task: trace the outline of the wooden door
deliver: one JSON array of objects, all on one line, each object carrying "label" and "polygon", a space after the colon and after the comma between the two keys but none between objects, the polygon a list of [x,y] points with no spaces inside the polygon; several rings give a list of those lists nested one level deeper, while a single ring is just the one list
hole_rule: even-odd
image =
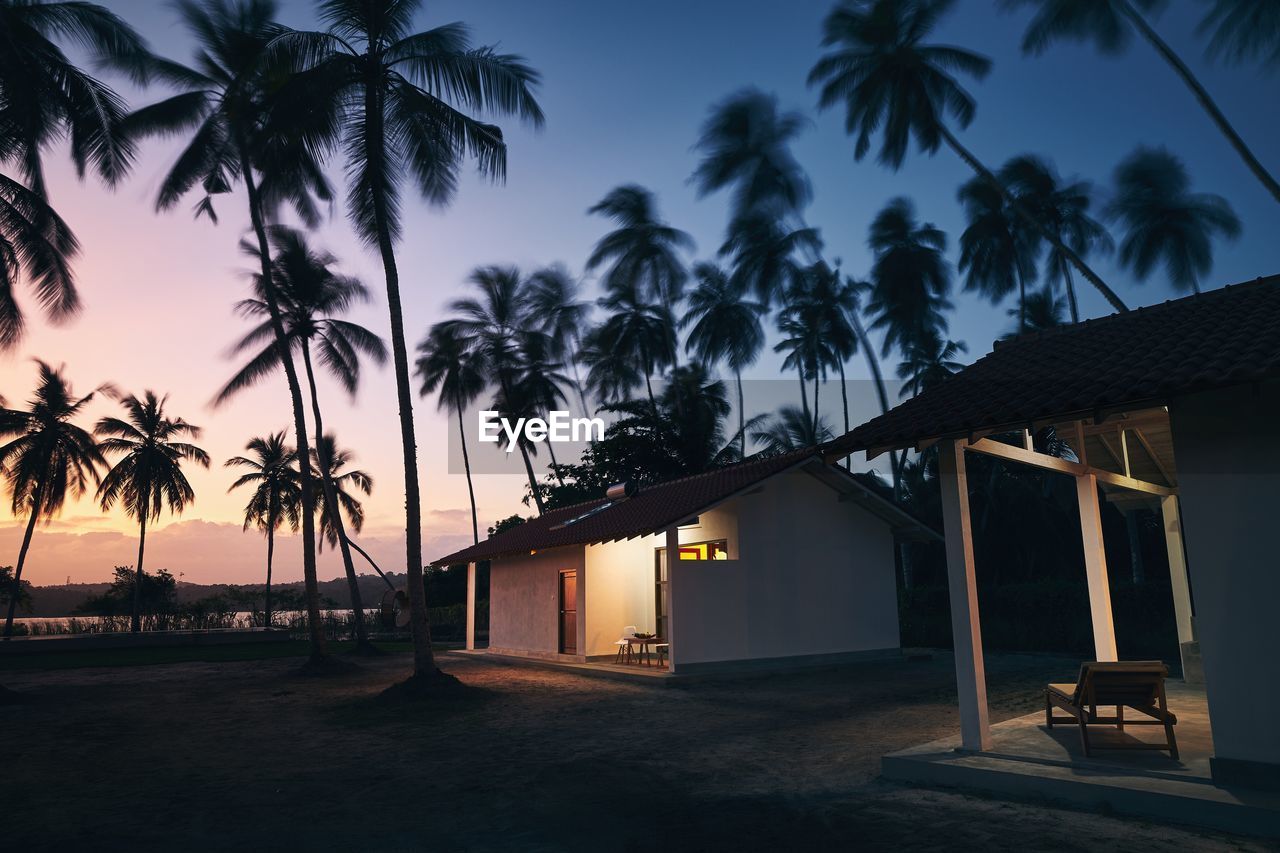
[{"label": "wooden door", "polygon": [[577,570],[562,570],[559,574],[559,652],[562,654],[577,655],[577,597],[576,593],[577,577]]}]

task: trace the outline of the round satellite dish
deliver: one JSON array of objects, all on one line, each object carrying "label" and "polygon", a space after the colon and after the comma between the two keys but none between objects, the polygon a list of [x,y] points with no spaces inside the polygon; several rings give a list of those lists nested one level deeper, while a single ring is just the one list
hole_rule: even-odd
[{"label": "round satellite dish", "polygon": [[393,601],[394,619],[396,627],[400,628],[407,627],[410,621],[410,604],[408,595],[406,590],[401,589],[396,591],[393,597]]}]

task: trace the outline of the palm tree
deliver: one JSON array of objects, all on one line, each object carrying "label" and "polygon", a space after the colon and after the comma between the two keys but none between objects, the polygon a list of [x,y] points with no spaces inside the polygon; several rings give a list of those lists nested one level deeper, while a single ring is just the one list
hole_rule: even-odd
[{"label": "palm tree", "polygon": [[422,0],[325,0],[319,10],[327,31],[284,36],[277,46],[308,66],[289,87],[300,103],[313,104],[320,114],[337,116],[328,129],[345,154],[351,183],[347,211],[362,240],[379,250],[387,288],[406,491],[406,556],[416,677],[429,678],[437,673],[431,647],[422,572],[421,501],[412,406],[413,396],[395,246],[400,236],[400,186],[411,178],[427,203],[445,207],[456,193],[460,168],[467,159],[474,160],[483,176],[500,182],[506,175],[506,145],[500,129],[471,115],[515,116],[538,128],[544,116],[532,93],[540,77],[522,58],[487,47],[472,47],[467,26],[455,22],[415,34],[412,23]]},{"label": "palm tree", "polygon": [[885,330],[881,353],[885,357],[895,347],[904,355],[917,345],[945,332],[948,324],[942,312],[952,307],[947,298],[950,287],[950,269],[945,259],[946,235],[930,223],[917,224],[913,202],[905,198],[895,198],[872,221],[868,243],[875,256],[871,272],[871,285],[867,307],[872,320],[871,327]]},{"label": "palm tree", "polygon": [[[907,353],[904,361],[899,364],[897,371],[899,378],[905,381],[900,396],[915,396],[936,385],[965,367],[964,363],[957,360],[958,356],[967,352],[967,346],[962,342],[947,340],[935,336],[928,340],[918,343]],[[1022,323],[1027,313],[1020,308],[1017,312]]]},{"label": "palm tree", "polygon": [[122,19],[102,6],[84,2],[43,2],[39,0],[0,0],[0,163],[15,163],[23,181],[0,174],[0,351],[14,348],[21,340],[25,320],[13,293],[19,280],[26,279],[49,318],[57,323],[77,313],[80,304],[70,263],[80,246],[70,229],[49,204],[43,161],[45,151],[65,138],[70,141],[70,155],[81,178],[91,166],[108,187],[114,187],[129,171],[134,151],[132,143],[119,131],[125,103],[109,86],[74,65],[58,44],[68,42],[87,51],[98,64],[134,69],[146,50],[145,42]]},{"label": "palm tree", "polygon": [[1012,9],[1029,4],[1037,8],[1022,40],[1023,53],[1040,55],[1056,40],[1092,41],[1103,54],[1118,54],[1126,49],[1135,30],[1151,45],[1181,79],[1247,167],[1276,201],[1280,202],[1280,184],[1259,161],[1188,66],[1154,29],[1142,13],[1159,7],[1161,0],[1001,0],[1003,7]]},{"label": "palm tree", "polygon": [[[332,433],[325,433],[318,436],[315,447],[312,452],[316,468],[322,471],[322,481],[331,483],[334,497],[332,501],[326,500],[320,507],[319,530],[321,543],[327,541],[332,548],[348,538],[347,528],[358,533],[362,532],[365,516],[363,506],[353,492],[358,491],[366,496],[371,494],[373,483],[372,477],[362,470],[348,468],[355,458],[351,451],[340,447]],[[353,603],[353,609],[362,605],[357,598]]]},{"label": "palm tree", "polygon": [[[845,365],[863,343],[864,336],[856,319],[859,308],[858,292],[851,282],[843,281],[838,266],[834,269],[819,261],[808,268],[805,272],[812,282],[809,291],[829,361],[829,366],[834,366],[838,372],[842,401],[844,432],[848,432],[850,427]],[[878,367],[872,373],[878,373]]]},{"label": "palm tree", "polygon": [[[550,412],[559,408],[566,400],[562,387],[572,384],[570,379],[561,372],[562,365],[555,359],[554,352],[556,348],[551,337],[536,330],[526,330],[520,337],[520,373],[516,380],[517,395],[528,404],[532,416],[549,416]],[[563,486],[563,480],[554,451],[554,442],[547,441],[546,445],[554,476]]]},{"label": "palm tree", "polygon": [[804,448],[817,446],[834,438],[832,431],[821,418],[816,422],[808,416],[807,412],[789,405],[780,408],[776,414],[751,433],[752,441],[762,445],[759,455],[770,456]]},{"label": "palm tree", "polygon": [[[777,329],[783,337],[774,347],[775,352],[786,354],[782,364],[782,370],[795,369],[800,383],[802,410],[809,414],[815,425],[819,418],[819,388],[827,367],[833,360],[833,354],[824,335],[822,308],[812,292],[813,282],[809,275],[797,274],[787,289],[782,306],[775,320]],[[805,382],[811,378],[813,382],[814,396],[812,409],[809,405]]]},{"label": "palm tree", "polygon": [[590,311],[589,304],[578,299],[579,285],[562,265],[553,265],[536,271],[529,277],[527,302],[531,316],[541,323],[536,329],[548,337],[551,355],[559,362],[570,366],[573,376],[573,385],[578,394],[584,415],[590,413],[583,384],[578,371],[579,354],[582,344],[582,336]]},{"label": "palm tree", "polygon": [[109,511],[118,502],[139,524],[139,541],[131,625],[132,633],[141,632],[141,592],[144,575],[145,536],[148,522],[159,519],[163,507],[178,516],[196,497],[181,467],[184,461],[208,467],[211,460],[204,450],[182,439],[199,437],[202,430],[179,417],[171,418],[164,412],[167,399],[147,390],[141,399],[131,395],[120,400],[126,417],[102,417],[96,425],[93,433],[100,438],[99,449],[105,455],[119,454],[120,458],[102,479],[97,495],[103,512]]},{"label": "palm tree", "polygon": [[581,358],[588,371],[585,383],[587,389],[601,405],[608,405],[629,401],[634,390],[644,383],[645,377],[632,354],[618,349],[608,335],[613,332],[602,325],[592,328],[584,335],[580,352]]},{"label": "palm tree", "polygon": [[1212,31],[1208,52],[1211,57],[1225,56],[1230,61],[1258,60],[1272,67],[1280,65],[1280,7],[1269,0],[1211,0],[1212,7],[1199,26],[1198,32]]},{"label": "palm tree", "polygon": [[295,533],[299,527],[301,511],[301,491],[298,472],[295,467],[296,451],[286,443],[286,434],[284,430],[261,437],[255,437],[248,442],[245,449],[252,455],[231,457],[223,466],[249,469],[228,487],[229,492],[242,486],[255,485],[244,511],[244,531],[254,525],[267,536],[267,546],[264,627],[272,626],[272,601],[271,590],[275,532],[286,522]]},{"label": "palm tree", "polygon": [[1216,235],[1235,240],[1241,230],[1240,222],[1225,199],[1217,195],[1189,192],[1190,179],[1181,161],[1166,150],[1140,147],[1117,167],[1115,177],[1116,193],[1106,212],[1109,217],[1119,222],[1124,230],[1119,249],[1119,259],[1123,267],[1131,268],[1139,280],[1145,281],[1156,265],[1163,263],[1174,290],[1200,292],[1199,282],[1212,268],[1213,240]]},{"label": "palm tree", "polygon": [[689,296],[687,309],[680,326],[692,325],[686,344],[687,350],[695,355],[701,365],[709,367],[721,361],[733,372],[736,384],[739,421],[738,437],[741,456],[746,457],[746,422],[741,371],[755,363],[765,343],[765,333],[760,319],[767,311],[761,304],[745,298],[731,283],[727,274],[715,264],[704,262],[694,266],[693,272],[698,284]]},{"label": "palm tree", "polygon": [[1066,306],[1048,286],[1030,293],[1026,305],[1025,328],[1018,309],[1012,309],[1007,313],[1012,317],[1019,317],[1018,321],[1012,329],[1001,336],[1000,340],[1010,340],[1029,332],[1047,331],[1066,325]]},{"label": "palm tree", "polygon": [[[162,182],[156,203],[159,210],[169,210],[195,186],[205,193],[195,207],[196,216],[205,215],[216,222],[213,196],[229,192],[237,180],[244,183],[263,281],[272,279],[268,219],[284,204],[294,209],[308,226],[320,220],[313,199],[328,201],[333,196],[314,154],[332,117],[320,110],[305,109],[302,100],[269,85],[278,75],[267,70],[267,46],[286,30],[272,21],[277,8],[270,0],[207,0],[182,3],[178,8],[184,24],[199,46],[195,69],[159,59],[152,64],[152,73],[184,91],[137,111],[127,119],[131,134],[173,135],[190,132],[189,141]],[[302,493],[303,566],[313,667],[326,661],[319,606],[310,454],[300,452],[298,459]],[[290,352],[283,314],[274,288],[265,288],[262,294],[286,376],[298,446],[310,446],[301,387]]]},{"label": "palm tree", "polygon": [[478,514],[462,413],[484,392],[487,384],[480,356],[463,341],[455,324],[441,323],[432,327],[428,335],[418,346],[417,373],[422,382],[419,393],[424,397],[439,390],[438,409],[452,411],[457,415],[459,435],[470,501],[473,531],[473,543],[478,543]]},{"label": "palm tree", "polygon": [[21,577],[37,520],[50,518],[61,510],[69,494],[76,499],[84,494],[91,481],[95,484],[101,481],[99,469],[105,462],[90,433],[71,422],[86,408],[97,391],[77,399],[62,371],[38,360],[39,378],[34,397],[27,410],[3,409],[0,418],[0,437],[12,439],[0,446],[0,468],[11,496],[11,508],[15,517],[27,513],[28,521],[15,566],[4,631],[5,638],[11,636],[15,609],[20,596]]},{"label": "palm tree", "polygon": [[702,153],[702,159],[692,178],[701,197],[732,186],[733,192],[731,220],[763,208],[779,213],[799,213],[813,197],[809,182],[790,150],[791,143],[810,123],[801,113],[780,111],[776,96],[748,87],[713,106],[695,147]]},{"label": "palm tree", "polygon": [[[1010,160],[1001,168],[1000,175],[1010,192],[1033,217],[1082,258],[1086,258],[1095,250],[1108,254],[1114,247],[1111,238],[1102,224],[1089,215],[1093,191],[1090,182],[1078,180],[1062,182],[1048,161],[1033,155],[1021,155]],[[1045,282],[1051,289],[1065,284],[1072,323],[1079,322],[1079,314],[1070,260],[1052,243],[1048,243],[1043,273]]]},{"label": "palm tree", "polygon": [[[856,136],[855,157],[861,160],[870,149],[873,135],[882,134],[878,161],[895,170],[901,167],[913,137],[921,151],[931,155],[945,142],[974,172],[1005,193],[1001,180],[956,138],[946,123],[950,116],[964,129],[972,121],[977,105],[952,74],[957,72],[983,79],[992,65],[987,58],[958,47],[925,43],[941,16],[953,5],[953,0],[870,0],[840,4],[825,20],[823,45],[836,48],[819,60],[809,74],[809,84],[822,83],[819,108],[826,109],[843,102],[846,110],[846,128]],[[1106,284],[1073,250],[1046,229],[1042,229],[1015,200],[1010,200],[1014,210],[1054,245],[1119,312],[1128,308]]]},{"label": "palm tree", "polygon": [[801,225],[793,228],[773,211],[759,210],[734,219],[729,226],[726,240],[719,250],[719,256],[730,259],[732,283],[741,293],[753,293],[758,302],[768,309],[783,298],[787,288],[804,266],[803,257],[817,257],[822,245],[817,229]]},{"label": "palm tree", "polygon": [[656,401],[651,379],[654,374],[659,374],[667,367],[674,367],[671,354],[677,343],[677,326],[672,312],[660,303],[646,301],[633,289],[609,291],[597,302],[606,313],[606,319],[592,332],[592,343],[597,349],[612,353],[613,358],[625,360],[634,372],[642,377],[651,406],[656,408]]},{"label": "palm tree", "polygon": [[[589,273],[607,262],[609,266],[601,281],[607,294],[621,294],[636,303],[643,301],[656,304],[672,313],[682,297],[688,274],[679,252],[694,250],[692,238],[684,232],[669,226],[658,217],[654,196],[645,188],[633,184],[616,187],[587,212],[607,216],[619,226],[600,239],[587,261],[586,268]],[[673,335],[668,342],[667,355],[673,368],[678,366],[677,341]]]},{"label": "palm tree", "polygon": [[[270,285],[260,274],[253,275],[256,298],[241,301],[236,308],[244,317],[264,319],[233,348],[234,354],[266,344],[221,390],[214,403],[223,403],[239,391],[256,383],[280,364],[279,350],[275,342],[265,290],[271,286],[282,311],[291,351],[296,349],[302,357],[317,436],[325,434],[311,350],[315,346],[320,362],[354,400],[359,383],[362,355],[382,366],[388,352],[382,339],[361,325],[336,318],[355,303],[369,301],[369,290],[358,280],[335,272],[332,268],[338,261],[331,254],[312,250],[301,231],[274,225],[268,235],[274,255]],[[323,443],[317,440],[320,495],[323,501],[322,518],[329,517],[335,528],[350,595],[358,649],[369,652],[363,604],[350,547],[337,506],[339,498],[334,484],[326,474],[330,467]],[[246,254],[256,258],[258,252],[251,242],[241,244]]]},{"label": "palm tree", "polygon": [[1027,282],[1035,279],[1038,237],[1006,205],[1005,194],[981,178],[976,177],[963,184],[957,194],[964,208],[967,224],[960,238],[959,271],[966,273],[965,289],[978,291],[996,305],[1012,292],[1017,292],[1020,317],[1024,327],[1026,320]]}]

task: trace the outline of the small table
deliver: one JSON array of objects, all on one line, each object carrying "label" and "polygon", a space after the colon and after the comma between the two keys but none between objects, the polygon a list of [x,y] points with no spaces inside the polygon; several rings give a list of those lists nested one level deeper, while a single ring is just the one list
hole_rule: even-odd
[{"label": "small table", "polygon": [[652,647],[666,643],[661,637],[642,638],[638,637],[628,637],[627,657],[629,661],[635,653],[638,663],[646,665],[652,665]]}]

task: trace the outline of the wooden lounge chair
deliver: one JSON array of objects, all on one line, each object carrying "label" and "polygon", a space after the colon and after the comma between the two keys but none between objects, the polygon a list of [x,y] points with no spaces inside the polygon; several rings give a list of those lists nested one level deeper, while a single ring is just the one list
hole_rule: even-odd
[{"label": "wooden lounge chair", "polygon": [[[1168,672],[1167,666],[1161,661],[1139,661],[1135,662],[1083,662],[1076,684],[1049,684],[1045,690],[1046,726],[1052,728],[1055,723],[1077,724],[1079,728],[1083,750],[1086,757],[1091,754],[1088,725],[1114,725],[1122,732],[1126,725],[1157,725],[1165,727],[1166,743],[1131,742],[1120,745],[1109,745],[1105,748],[1123,748],[1167,750],[1175,761],[1179,757],[1173,728],[1177,721],[1175,715],[1168,710],[1164,682]],[[1098,706],[1116,707],[1115,717],[1103,717],[1098,714]],[[1124,719],[1125,707],[1146,715],[1143,719]],[[1054,709],[1060,709],[1071,715],[1067,717],[1054,716]]]}]

